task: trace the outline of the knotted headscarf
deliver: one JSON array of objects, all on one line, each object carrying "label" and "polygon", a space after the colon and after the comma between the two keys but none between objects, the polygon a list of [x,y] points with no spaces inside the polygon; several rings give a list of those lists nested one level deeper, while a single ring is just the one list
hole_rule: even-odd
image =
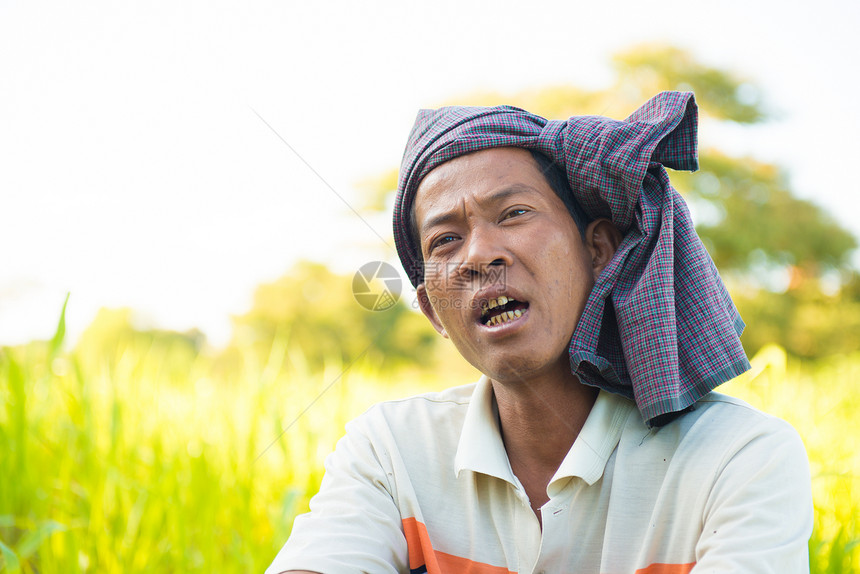
[{"label": "knotted headscarf", "polygon": [[487,148],[511,146],[536,150],[550,157],[565,173],[574,196],[591,218],[609,217],[624,236],[611,262],[597,279],[569,345],[571,368],[582,382],[634,399],[646,423],[659,426],[721,384],[750,368],[738,336],[745,327],[712,261],[696,233],[684,200],[670,184],[664,167],[693,171],[697,169],[697,107],[692,93],[666,92],[656,95],[624,121],[595,116],[574,116],[565,121],[548,120],[515,107],[451,107],[420,111],[405,148],[394,211],[394,234],[398,254],[414,287],[423,282],[423,258],[410,239],[410,211],[420,180],[435,167],[455,157]]}]

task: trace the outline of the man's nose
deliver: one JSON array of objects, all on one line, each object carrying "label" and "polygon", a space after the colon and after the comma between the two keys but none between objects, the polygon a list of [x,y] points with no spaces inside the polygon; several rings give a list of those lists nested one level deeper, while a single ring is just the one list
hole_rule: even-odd
[{"label": "man's nose", "polygon": [[482,226],[481,228],[473,230],[468,239],[468,245],[465,251],[465,258],[461,265],[461,275],[472,278],[491,274],[500,267],[505,267],[511,264],[512,258],[506,244],[503,231],[493,226]]}]

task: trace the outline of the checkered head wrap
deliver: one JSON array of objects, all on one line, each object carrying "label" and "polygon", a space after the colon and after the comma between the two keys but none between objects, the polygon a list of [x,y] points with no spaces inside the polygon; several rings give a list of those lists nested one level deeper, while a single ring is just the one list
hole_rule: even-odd
[{"label": "checkered head wrap", "polygon": [[410,210],[420,180],[435,167],[457,156],[488,148],[510,146],[533,149],[550,157],[566,173],[573,195],[591,218],[609,217],[624,235],[615,255],[596,281],[568,348],[572,369],[582,382],[634,399],[645,421],[651,426],[663,425],[717,386],[750,368],[738,336],[745,327],[712,261],[695,232],[686,204],[670,183],[665,168],[697,170],[697,107],[692,93],[666,92],[657,95],[622,122],[599,116],[574,116],[565,121],[548,120],[514,107],[451,107],[420,111],[407,144],[401,168],[394,212],[394,235],[398,253],[414,287],[423,281],[423,258],[413,244],[410,232]]}]

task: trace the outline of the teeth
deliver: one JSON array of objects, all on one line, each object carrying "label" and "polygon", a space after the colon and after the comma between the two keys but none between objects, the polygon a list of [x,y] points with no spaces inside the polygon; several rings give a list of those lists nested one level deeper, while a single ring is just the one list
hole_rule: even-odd
[{"label": "teeth", "polygon": [[501,297],[491,299],[485,303],[482,304],[482,314],[486,314],[489,309],[493,309],[497,307],[502,306],[510,302],[515,301],[515,299],[504,296],[499,296]]},{"label": "teeth", "polygon": [[489,326],[494,326],[506,323],[510,321],[523,315],[523,311],[519,309],[505,312],[494,316],[490,318],[486,324]]}]

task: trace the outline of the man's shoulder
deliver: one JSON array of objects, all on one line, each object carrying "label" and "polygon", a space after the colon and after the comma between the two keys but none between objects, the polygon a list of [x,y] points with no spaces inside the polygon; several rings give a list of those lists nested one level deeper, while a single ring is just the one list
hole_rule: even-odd
[{"label": "man's shoulder", "polygon": [[750,448],[761,449],[796,446],[802,451],[802,442],[796,430],[787,422],[776,416],[763,412],[741,399],[712,391],[697,402],[693,411],[681,417],[674,423],[678,425],[677,439],[679,448],[701,453],[709,452],[728,457],[741,450]]},{"label": "man's shoulder", "polygon": [[696,404],[694,411],[695,424],[711,428],[719,427],[725,431],[732,428],[748,432],[752,430],[778,430],[793,429],[790,424],[776,416],[762,411],[739,398],[712,391],[700,399]]},{"label": "man's shoulder", "polygon": [[382,408],[397,409],[424,408],[432,408],[432,405],[468,405],[477,383],[472,383],[451,387],[441,391],[422,393],[398,399],[389,400],[374,405]]},{"label": "man's shoulder", "polygon": [[475,383],[448,388],[442,391],[422,393],[402,398],[385,401],[376,404],[368,410],[368,414],[372,413],[378,416],[409,416],[424,412],[431,413],[444,413],[450,410],[459,410],[468,407],[476,385]]},{"label": "man's shoulder", "polygon": [[696,403],[693,409],[665,426],[648,430],[639,418],[631,417],[619,446],[615,466],[615,481],[629,480],[641,485],[645,477],[650,477],[650,485],[661,488],[671,487],[679,492],[691,492],[698,488],[705,494],[721,477],[742,480],[751,479],[760,465],[777,462],[785,466],[789,475],[803,475],[807,464],[803,443],[795,429],[784,420],[755,408],[743,400],[712,391]]},{"label": "man's shoulder", "polygon": [[661,457],[673,457],[682,459],[686,456],[701,463],[709,460],[715,463],[731,457],[735,453],[752,445],[756,448],[764,448],[768,445],[787,443],[802,444],[796,430],[786,421],[758,409],[741,399],[715,392],[710,392],[699,400],[691,410],[665,426],[649,430],[642,423],[641,419],[631,418],[621,442],[626,445],[623,453],[634,458],[659,453]]},{"label": "man's shoulder", "polygon": [[476,384],[472,383],[446,389],[442,391],[424,393],[376,403],[364,413],[347,425],[347,431],[359,427],[372,428],[378,430],[383,427],[395,433],[456,427],[458,431],[472,397]]}]

